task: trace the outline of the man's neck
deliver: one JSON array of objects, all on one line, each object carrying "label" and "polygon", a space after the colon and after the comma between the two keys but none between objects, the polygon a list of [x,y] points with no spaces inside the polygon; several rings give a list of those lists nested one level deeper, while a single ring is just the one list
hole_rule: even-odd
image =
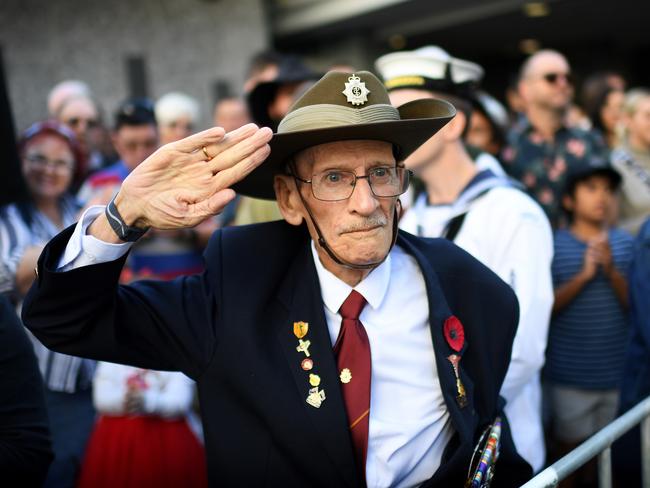
[{"label": "man's neck", "polygon": [[526,111],[526,116],[534,130],[542,136],[544,140],[551,142],[554,141],[556,132],[563,126],[564,116],[564,110],[554,110],[536,105],[531,104]]},{"label": "man's neck", "polygon": [[422,171],[420,175],[425,184],[429,203],[434,205],[445,204],[451,204],[456,200],[467,185],[474,177],[478,171],[473,161],[462,145],[459,143],[445,149],[444,153],[439,157],[437,161],[432,162]]},{"label": "man's neck", "polygon": [[321,248],[319,244],[314,243],[319,260],[324,268],[349,286],[354,287],[366,278],[374,268],[366,269],[357,269],[349,268],[334,262],[330,256]]}]

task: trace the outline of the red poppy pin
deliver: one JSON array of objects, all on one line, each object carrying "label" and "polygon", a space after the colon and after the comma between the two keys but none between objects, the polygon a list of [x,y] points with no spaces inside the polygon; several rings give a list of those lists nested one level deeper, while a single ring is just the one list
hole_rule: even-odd
[{"label": "red poppy pin", "polygon": [[460,321],[456,316],[453,315],[446,319],[444,326],[444,335],[447,342],[452,349],[457,352],[460,352],[464,345],[465,339],[464,329]]}]

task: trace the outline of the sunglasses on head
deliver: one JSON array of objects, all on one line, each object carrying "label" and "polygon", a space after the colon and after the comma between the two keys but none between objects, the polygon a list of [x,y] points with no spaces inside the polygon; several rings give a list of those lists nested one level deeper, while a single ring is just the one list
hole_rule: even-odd
[{"label": "sunglasses on head", "polygon": [[541,76],[546,81],[551,84],[556,84],[561,78],[569,84],[573,84],[573,78],[571,73],[547,73]]}]

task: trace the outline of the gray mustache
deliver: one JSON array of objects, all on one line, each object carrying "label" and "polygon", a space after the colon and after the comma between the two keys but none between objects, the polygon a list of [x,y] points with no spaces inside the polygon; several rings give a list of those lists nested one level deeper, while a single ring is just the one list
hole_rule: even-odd
[{"label": "gray mustache", "polygon": [[353,224],[347,225],[346,227],[339,229],[339,234],[357,231],[364,230],[374,227],[387,225],[388,221],[386,217],[382,214],[378,214],[378,215],[365,218],[362,220]]}]

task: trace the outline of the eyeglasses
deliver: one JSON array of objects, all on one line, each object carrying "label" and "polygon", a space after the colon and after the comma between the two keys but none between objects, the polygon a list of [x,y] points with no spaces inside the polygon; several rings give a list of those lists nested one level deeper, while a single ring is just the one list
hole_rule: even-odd
[{"label": "eyeglasses", "polygon": [[34,154],[30,155],[26,155],[24,159],[30,163],[34,168],[44,169],[49,166],[54,170],[59,173],[66,173],[73,169],[74,165],[74,161],[58,159],[55,160],[49,159],[45,156],[41,154]]},{"label": "eyeglasses", "polygon": [[366,176],[357,176],[354,172],[335,169],[313,174],[310,180],[303,179],[294,174],[291,174],[295,179],[304,183],[311,184],[313,198],[324,201],[339,201],[348,199],[352,196],[358,179],[367,179],[368,183],[373,194],[377,197],[392,197],[401,195],[407,190],[412,172],[402,167],[378,167],[370,169]]},{"label": "eyeglasses", "polygon": [[573,77],[571,73],[564,73],[550,72],[552,73],[547,73],[541,76],[544,80],[551,84],[557,83],[560,79],[564,80],[568,84],[573,84]]},{"label": "eyeglasses", "polygon": [[93,128],[98,126],[98,120],[80,117],[72,117],[65,121],[65,122],[69,127],[76,128],[83,123],[89,128]]}]

